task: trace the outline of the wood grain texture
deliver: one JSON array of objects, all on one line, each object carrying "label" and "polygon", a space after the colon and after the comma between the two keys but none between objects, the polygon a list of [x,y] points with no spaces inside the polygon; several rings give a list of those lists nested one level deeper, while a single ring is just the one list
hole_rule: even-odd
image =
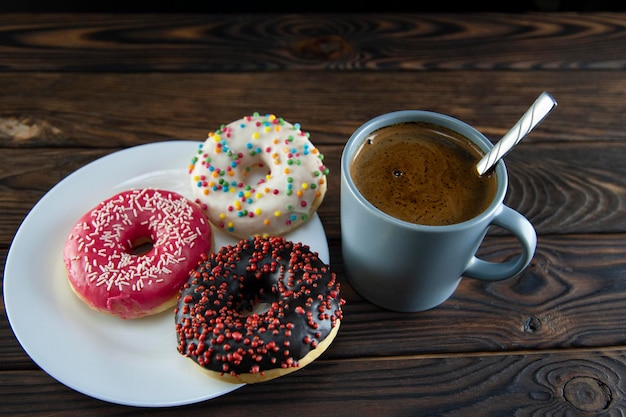
[{"label": "wood grain texture", "polygon": [[[626,229],[626,143],[611,143],[595,147],[589,146],[583,160],[576,161],[576,156],[584,145],[569,142],[569,144],[534,145],[522,146],[507,158],[510,175],[509,190],[505,202],[529,218],[540,234],[567,233],[623,233]],[[10,242],[19,225],[39,199],[58,182],[77,169],[100,157],[112,153],[111,149],[98,150],[46,148],[25,152],[14,149],[5,149],[0,154],[0,164],[5,172],[0,175],[0,211],[4,214],[0,218],[0,247]],[[340,239],[340,224],[338,216],[340,202],[338,193],[330,191],[318,211],[326,229],[327,236],[332,239]],[[319,145],[331,170],[329,177],[329,187],[335,192],[340,189],[340,169],[339,162],[343,147],[334,145]],[[553,175],[556,165],[564,165],[557,176]],[[602,161],[611,158],[612,163],[608,166]],[[181,168],[188,162],[182,160]]]},{"label": "wood grain texture", "polygon": [[[620,308],[626,295],[626,283],[623,272],[626,267],[626,237],[622,235],[597,236],[567,235],[541,238],[537,253],[528,269],[517,277],[494,283],[464,279],[453,296],[436,309],[420,313],[406,314],[382,310],[365,301],[352,289],[343,269],[341,255],[337,242],[331,241],[331,263],[342,284],[342,296],[348,301],[344,307],[345,317],[339,334],[324,356],[331,358],[380,357],[399,355],[456,352],[497,352],[536,349],[600,348],[604,346],[621,346],[626,344],[626,310]],[[0,351],[0,367],[30,367],[9,327],[0,327],[0,341],[4,342]],[[487,240],[479,256],[492,261],[502,261],[514,253],[517,244],[505,236]]]},{"label": "wood grain texture", "polygon": [[[377,359],[361,358],[350,361],[318,360],[305,368],[287,376],[266,383],[245,386],[227,395],[197,404],[178,408],[147,409],[113,405],[89,398],[58,383],[41,371],[0,372],[0,386],[4,387],[0,403],[0,414],[15,416],[53,416],[61,414],[66,416],[195,415],[245,415],[253,409],[257,416],[306,415],[334,415],[357,416],[370,415],[463,417],[468,415],[495,416],[619,416],[626,406],[624,396],[626,387],[623,376],[626,372],[626,352],[622,350],[593,351],[547,352],[497,355],[431,355]],[[73,404],[72,409],[65,408],[65,404]]]},{"label": "wood grain texture", "polygon": [[[24,217],[47,191],[76,169],[112,152],[151,142],[184,139],[203,140],[207,132],[251,112],[270,112],[302,125],[325,156],[330,169],[329,190],[319,212],[327,234],[332,265],[343,287],[345,318],[338,336],[325,354],[309,366],[285,378],[243,388],[225,396],[194,405],[169,409],[124,407],[95,400],[58,383],[30,359],[13,334],[4,307],[0,305],[0,415],[23,416],[245,415],[472,416],[618,416],[626,414],[626,132],[626,13],[553,13],[291,14],[240,14],[124,14],[0,14],[0,261],[4,266],[13,237]],[[530,266],[518,276],[498,283],[463,279],[454,295],[437,309],[406,315],[382,310],[363,300],[353,289],[343,267],[339,212],[340,156],[347,139],[360,124],[380,114],[401,109],[423,109],[449,114],[474,126],[495,143],[513,125],[543,89],[555,96],[560,106],[505,159],[510,175],[506,203],[528,217],[538,230],[538,248]],[[504,231],[493,229],[478,252],[485,260],[500,261],[513,257],[519,244]]]},{"label": "wood grain texture", "polygon": [[[303,77],[297,73],[280,74],[280,87],[275,85],[276,73],[208,75],[139,74],[0,74],[0,150],[0,209],[0,246],[10,240],[20,222],[40,197],[60,180],[81,166],[113,151],[140,144],[173,139],[204,139],[208,131],[253,111],[273,112],[293,122],[300,122],[323,153],[331,172],[329,179],[331,189],[338,191],[342,148],[351,134],[361,123],[381,113],[403,109],[424,109],[446,113],[470,123],[495,142],[513,125],[542,88],[552,91],[561,103],[549,117],[505,159],[510,173],[507,203],[527,215],[541,233],[620,233],[626,230],[626,156],[623,128],[626,124],[626,79],[618,72],[591,73],[576,70],[564,74],[551,72],[494,72],[486,79],[483,72],[432,73],[308,73]],[[338,193],[330,192],[320,210],[330,238],[339,238]],[[587,81],[592,81],[588,91],[578,86]],[[468,82],[456,84],[461,75]]]},{"label": "wood grain texture", "polygon": [[539,13],[505,14],[478,13],[456,14],[426,13],[349,14],[244,14],[151,15],[81,14],[76,15],[50,14],[46,15],[8,14],[0,16],[0,55],[4,56],[1,71],[112,72],[185,71],[194,72],[247,72],[289,70],[433,70],[437,69],[456,70],[521,70],[622,69],[626,67],[625,13],[588,13],[583,20],[575,13]]},{"label": "wood grain texture", "polygon": [[564,73],[549,71],[516,72],[512,71],[378,72],[284,72],[197,74],[92,74],[88,73],[68,74],[0,74],[0,87],[3,93],[0,99],[0,147],[122,147],[168,139],[203,139],[208,131],[253,111],[276,113],[288,120],[300,122],[316,143],[343,145],[354,130],[363,122],[384,112],[406,109],[421,109],[445,113],[473,125],[493,141],[502,137],[527,109],[541,91],[548,90],[560,104],[552,113],[520,146],[533,142],[608,141],[623,140],[623,126],[626,121],[622,106],[626,98],[626,82],[621,72],[572,70]]}]

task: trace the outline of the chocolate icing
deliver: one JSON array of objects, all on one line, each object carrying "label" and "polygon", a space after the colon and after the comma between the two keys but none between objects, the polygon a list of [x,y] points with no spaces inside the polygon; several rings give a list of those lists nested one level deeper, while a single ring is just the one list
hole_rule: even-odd
[{"label": "chocolate icing", "polygon": [[[339,297],[340,285],[331,269],[308,246],[288,241],[281,237],[256,237],[240,241],[237,245],[223,247],[220,251],[201,262],[181,291],[175,317],[179,352],[207,369],[221,373],[239,374],[263,372],[270,369],[298,367],[300,359],[316,347],[341,320],[343,300]],[[255,307],[264,303],[269,304],[269,310],[255,313]]]}]

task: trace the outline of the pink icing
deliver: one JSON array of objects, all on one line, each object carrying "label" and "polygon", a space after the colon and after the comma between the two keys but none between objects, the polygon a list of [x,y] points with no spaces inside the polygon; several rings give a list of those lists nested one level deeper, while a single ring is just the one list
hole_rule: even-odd
[{"label": "pink icing", "polygon": [[[141,317],[161,311],[166,303],[176,304],[174,298],[202,257],[210,252],[212,244],[212,235],[208,221],[198,206],[175,192],[153,189],[140,189],[122,192],[102,202],[79,219],[72,229],[66,241],[63,254],[69,280],[76,293],[94,309],[112,314],[125,319]],[[137,254],[138,246],[148,241],[148,251]]]}]

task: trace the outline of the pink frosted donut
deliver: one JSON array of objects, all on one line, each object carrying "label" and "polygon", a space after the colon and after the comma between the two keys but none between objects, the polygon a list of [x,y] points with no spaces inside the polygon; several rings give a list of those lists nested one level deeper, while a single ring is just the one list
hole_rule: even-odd
[{"label": "pink frosted donut", "polygon": [[105,200],[81,217],[72,229],[66,241],[63,253],[70,286],[77,296],[93,309],[127,319],[137,318],[158,313],[174,306],[180,289],[203,257],[212,250],[212,234],[208,221],[198,206],[175,192],[153,189],[138,189],[119,193]]}]

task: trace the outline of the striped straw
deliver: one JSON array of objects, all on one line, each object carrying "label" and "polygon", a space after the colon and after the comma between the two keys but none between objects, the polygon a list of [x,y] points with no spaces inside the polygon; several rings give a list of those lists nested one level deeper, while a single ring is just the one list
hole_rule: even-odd
[{"label": "striped straw", "polygon": [[511,129],[508,133],[503,136],[494,146],[476,165],[479,175],[482,175],[488,171],[518,143],[534,129],[535,127],[541,123],[557,104],[556,100],[548,93],[544,91],[515,125]]}]

